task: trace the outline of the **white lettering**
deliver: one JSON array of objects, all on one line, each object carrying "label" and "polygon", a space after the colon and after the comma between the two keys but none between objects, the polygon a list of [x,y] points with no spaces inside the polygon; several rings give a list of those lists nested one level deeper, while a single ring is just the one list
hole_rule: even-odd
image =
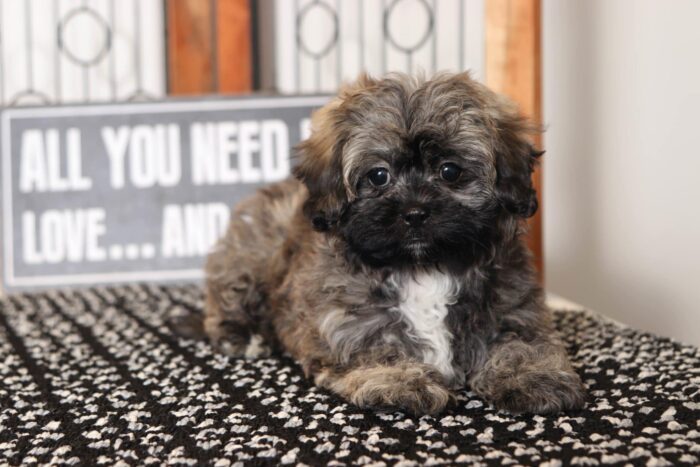
[{"label": "white lettering", "polygon": [[42,192],[83,191],[92,188],[92,180],[82,175],[81,133],[77,128],[70,128],[66,131],[65,152],[65,161],[62,156],[60,132],[56,129],[47,129],[44,133],[40,130],[27,130],[22,134],[20,158],[19,190],[24,193],[35,191]]},{"label": "white lettering", "polygon": [[112,127],[103,127],[101,133],[104,145],[106,149],[110,164],[110,183],[112,188],[117,189],[123,188],[125,184],[125,158],[129,142],[129,138],[130,128],[126,126],[121,126],[116,129]]},{"label": "white lettering", "polygon": [[203,185],[270,182],[284,179],[290,174],[289,147],[289,134],[286,124],[281,120],[272,119],[260,121],[225,122],[193,123],[190,129],[192,181],[194,185]]},{"label": "white lettering", "polygon": [[224,232],[228,224],[230,213],[229,207],[221,203],[201,204],[165,205],[163,212],[163,218],[161,244],[161,253],[164,258],[200,256],[207,254]]},{"label": "white lettering", "polygon": [[105,234],[105,210],[96,208],[90,209],[66,210],[47,210],[38,217],[32,211],[27,211],[22,214],[23,259],[28,264],[53,264],[63,262],[102,261],[106,259],[106,250],[99,245],[99,238]]}]

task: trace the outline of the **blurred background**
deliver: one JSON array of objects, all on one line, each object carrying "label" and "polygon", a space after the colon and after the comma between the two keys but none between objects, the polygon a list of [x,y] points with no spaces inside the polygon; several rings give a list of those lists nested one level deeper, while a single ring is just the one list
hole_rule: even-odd
[{"label": "blurred background", "polygon": [[[633,326],[700,345],[700,217],[697,205],[700,200],[700,152],[698,148],[700,93],[700,1],[639,0],[259,0],[0,0],[0,103],[7,108],[75,103],[154,101],[170,97],[218,94],[327,94],[363,70],[378,76],[392,70],[431,74],[440,70],[471,70],[474,76],[517,100],[525,113],[543,122],[547,129],[541,145],[547,150],[541,171],[542,221],[533,224],[537,239],[534,244],[547,290]],[[501,68],[520,71],[501,74]]]}]

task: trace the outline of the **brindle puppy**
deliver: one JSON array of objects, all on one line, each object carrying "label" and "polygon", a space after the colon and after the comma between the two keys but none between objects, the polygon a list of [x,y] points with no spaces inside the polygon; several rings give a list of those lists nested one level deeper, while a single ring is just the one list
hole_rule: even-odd
[{"label": "brindle puppy", "polygon": [[378,80],[364,76],[314,115],[311,137],[298,146],[299,161],[294,178],[269,187],[238,205],[227,232],[207,261],[205,330],[213,342],[232,355],[253,356],[266,352],[266,344],[289,352],[316,383],[363,407],[394,406],[420,414],[440,412],[450,400],[452,391],[466,384],[497,407],[516,412],[544,413],[581,407],[584,402],[584,389],[553,329],[530,264],[530,256],[522,241],[524,219],[534,214],[538,205],[530,177],[538,155],[528,140],[533,130],[510,103],[473,80],[466,74],[444,74],[428,81],[397,74]]}]

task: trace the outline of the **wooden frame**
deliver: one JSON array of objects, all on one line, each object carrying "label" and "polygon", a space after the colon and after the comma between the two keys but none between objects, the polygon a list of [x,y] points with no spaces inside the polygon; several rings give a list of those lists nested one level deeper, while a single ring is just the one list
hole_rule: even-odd
[{"label": "wooden frame", "polygon": [[236,93],[252,91],[252,22],[249,0],[167,0],[167,21],[168,91],[170,95],[221,93]]},{"label": "wooden frame", "polygon": [[[537,124],[541,124],[541,87],[540,0],[486,0],[485,28],[486,32],[486,84],[492,89],[508,96],[516,102],[524,114],[534,120]],[[541,165],[533,175],[533,181],[538,194],[540,209],[529,221],[530,230],[528,244],[533,253],[540,280],[543,278],[543,274],[542,203]],[[538,147],[542,146],[541,136],[537,135],[535,143]]]}]

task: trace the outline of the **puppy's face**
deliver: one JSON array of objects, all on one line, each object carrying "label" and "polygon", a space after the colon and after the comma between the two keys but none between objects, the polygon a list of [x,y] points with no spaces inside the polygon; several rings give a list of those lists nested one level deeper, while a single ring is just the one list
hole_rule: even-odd
[{"label": "puppy's face", "polygon": [[498,234],[499,219],[531,216],[536,208],[536,198],[530,179],[535,154],[527,140],[528,127],[508,103],[469,78],[466,74],[442,76],[423,83],[398,74],[378,81],[363,77],[314,116],[312,136],[300,146],[302,160],[296,171],[309,190],[309,199],[304,209],[316,228],[344,238],[350,251],[369,265],[399,267],[404,265],[433,263],[444,264],[468,262],[491,249]]}]

